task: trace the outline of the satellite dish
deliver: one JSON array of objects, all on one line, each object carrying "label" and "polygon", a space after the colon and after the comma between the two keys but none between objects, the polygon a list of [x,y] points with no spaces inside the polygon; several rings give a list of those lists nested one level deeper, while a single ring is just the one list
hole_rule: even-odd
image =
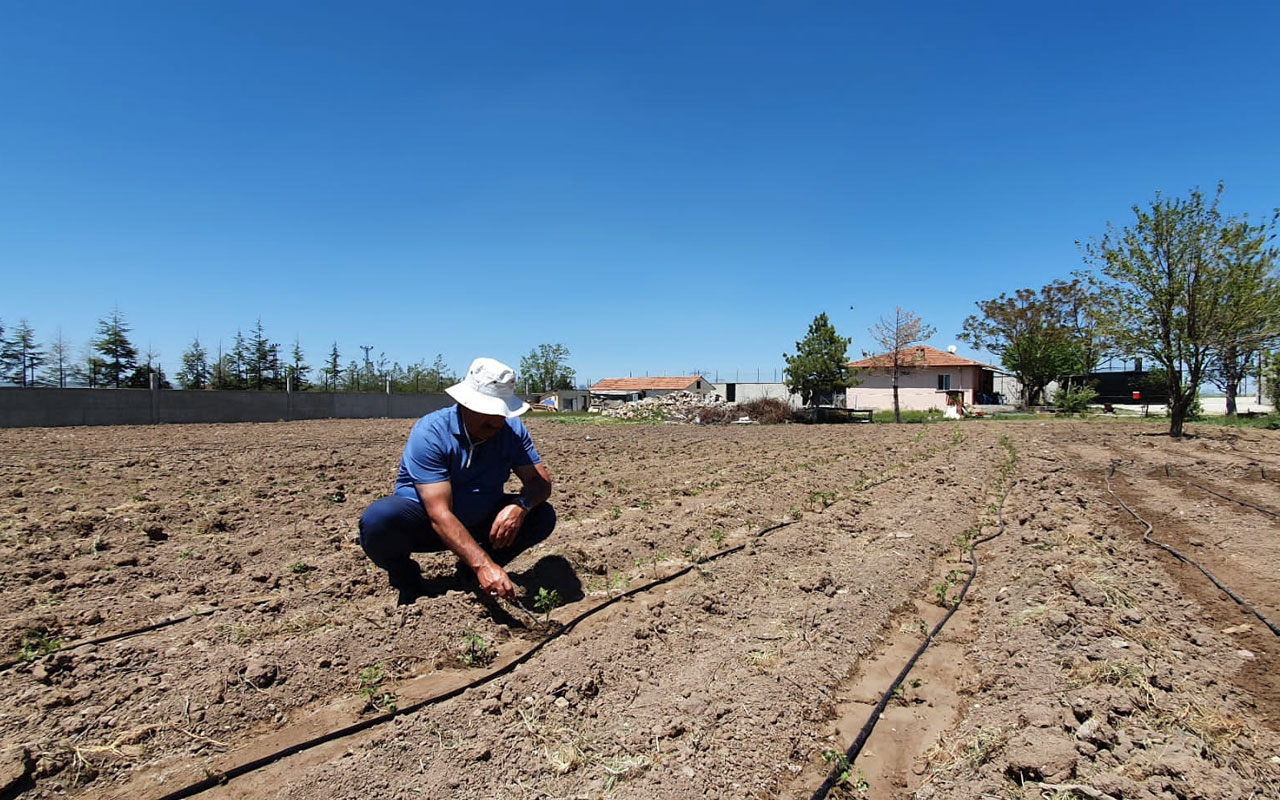
[{"label": "satellite dish", "polygon": [[947,347],[947,352],[953,354],[957,353],[957,348],[955,345],[951,345]]}]

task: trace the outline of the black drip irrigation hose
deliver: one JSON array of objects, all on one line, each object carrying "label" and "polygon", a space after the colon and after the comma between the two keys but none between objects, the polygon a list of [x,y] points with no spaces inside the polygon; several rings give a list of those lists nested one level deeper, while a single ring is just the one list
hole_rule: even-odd
[{"label": "black drip irrigation hose", "polygon": [[[919,659],[952,617],[958,610],[978,572],[976,553],[977,546],[992,540],[1003,534],[1006,526],[1003,516],[1003,506],[1012,488],[1012,484],[1002,496],[997,515],[997,531],[987,536],[973,541],[968,553],[971,564],[970,573],[951,608],[933,628],[882,696],[845,754],[845,765],[852,765],[869,739],[877,723],[898,689]],[[842,769],[838,766],[830,771],[825,781],[811,796],[811,800],[823,800],[839,782]]]},{"label": "black drip irrigation hose", "polygon": [[[1248,507],[1273,517],[1280,517],[1280,512],[1265,508],[1256,504],[1223,494],[1211,488],[1191,480],[1183,478],[1176,478],[1187,484],[1223,499]],[[1166,477],[1174,478],[1170,467],[1167,463],[1164,468]]]},{"label": "black drip irrigation hose", "polygon": [[[510,673],[537,654],[551,642],[570,632],[586,619],[614,604],[674,580],[707,563],[740,551],[747,547],[746,543],[715,553],[670,574],[629,590],[584,611],[565,623],[511,662],[469,683],[430,698],[325,733],[236,766],[165,794],[156,800],[180,800],[188,798],[288,757],[339,739],[354,735],[392,720],[454,698],[471,689],[478,688]],[[754,538],[758,539],[778,529],[792,525],[794,520],[769,526],[756,533]]]},{"label": "black drip irrigation hose", "polygon": [[1116,473],[1116,464],[1113,460],[1106,478],[1106,483],[1108,490],[1121,506],[1137,521],[1145,526],[1143,541],[1156,546],[1172,555],[1175,559],[1194,567],[1207,577],[1214,585],[1239,605],[1251,613],[1270,629],[1273,634],[1280,638],[1280,626],[1273,622],[1222,582],[1198,562],[1166,544],[1150,537],[1154,529],[1152,524],[1141,517],[1121,499],[1112,486],[1111,479]]},{"label": "black drip irrigation hose", "polygon": [[[170,626],[195,618],[212,614],[219,609],[197,610],[185,615],[168,619],[142,627],[90,639],[73,641],[55,649],[46,654],[63,652],[85,646],[102,644],[127,638]],[[5,671],[21,663],[26,663],[32,660],[19,657],[0,662],[0,672]]]}]

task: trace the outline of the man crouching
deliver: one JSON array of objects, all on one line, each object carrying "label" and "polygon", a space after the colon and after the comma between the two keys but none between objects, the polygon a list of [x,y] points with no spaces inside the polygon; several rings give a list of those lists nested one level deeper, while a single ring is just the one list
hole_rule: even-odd
[{"label": "man crouching", "polygon": [[[519,417],[530,407],[514,395],[515,375],[513,369],[491,358],[476,358],[463,380],[445,390],[458,404],[423,416],[414,426],[403,451],[394,493],[371,504],[359,520],[360,544],[369,558],[388,573],[391,586],[399,590],[399,605],[410,604],[424,592],[420,567],[410,553],[451,551],[473,571],[483,593],[504,598],[514,598],[515,589],[503,566],[528,548],[545,540],[555,528],[556,514],[547,501],[552,489],[549,474]],[[513,470],[523,485],[518,495],[504,494],[504,485]]]}]

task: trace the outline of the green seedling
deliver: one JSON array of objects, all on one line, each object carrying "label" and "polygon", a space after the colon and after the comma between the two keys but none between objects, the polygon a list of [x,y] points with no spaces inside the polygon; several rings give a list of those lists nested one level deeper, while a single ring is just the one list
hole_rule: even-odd
[{"label": "green seedling", "polygon": [[195,551],[193,547],[187,547],[180,550],[177,555],[178,560],[183,561],[190,560],[195,557]]},{"label": "green seedling", "polygon": [[798,520],[802,518],[802,513],[798,506],[792,505],[789,509],[788,513],[792,520]]},{"label": "green seedling", "polygon": [[704,559],[703,555],[698,547],[694,545],[691,545],[684,548],[683,554],[688,561],[695,563],[701,563]]},{"label": "green seedling", "polygon": [[313,569],[304,561],[298,561],[289,565],[288,569],[295,574],[304,575]]},{"label": "green seedling", "polygon": [[951,592],[955,588],[957,579],[962,574],[957,570],[950,570],[944,579],[933,586],[936,604],[945,608],[952,608],[958,604],[958,597],[951,596]]},{"label": "green seedling", "polygon": [[490,644],[484,640],[482,636],[473,631],[464,631],[462,635],[462,643],[457,657],[459,662],[468,667],[489,665],[496,657],[496,653]]},{"label": "green seedling", "polygon": [[722,549],[727,537],[727,535],[725,531],[718,529],[714,529],[710,531],[710,537],[716,549]]},{"label": "green seedling", "polygon": [[540,587],[535,595],[533,603],[535,609],[540,612],[544,613],[546,621],[549,621],[551,611],[563,604],[563,598],[557,590],[544,587]]},{"label": "green seedling", "polygon": [[809,501],[823,508],[829,506],[834,503],[837,497],[838,493],[834,491],[814,491],[809,493]]},{"label": "green seedling", "polygon": [[609,518],[615,520],[620,518],[622,514],[621,508],[617,507],[613,507],[608,511]]},{"label": "green seedling", "polygon": [[60,649],[65,641],[62,637],[56,636],[48,631],[37,629],[30,629],[23,635],[22,642],[17,655],[19,660],[26,663],[30,663],[43,656],[56,651]]},{"label": "green seedling", "polygon": [[831,766],[836,775],[836,784],[847,787],[859,795],[868,795],[870,787],[864,773],[859,769],[853,768],[844,752],[832,749],[826,749],[822,751],[822,759]]},{"label": "green seedling", "polygon": [[382,664],[377,664],[363,669],[359,675],[360,685],[359,694],[366,699],[366,708],[371,708],[378,711],[391,712],[396,711],[396,695],[382,686],[384,674],[384,668]]}]

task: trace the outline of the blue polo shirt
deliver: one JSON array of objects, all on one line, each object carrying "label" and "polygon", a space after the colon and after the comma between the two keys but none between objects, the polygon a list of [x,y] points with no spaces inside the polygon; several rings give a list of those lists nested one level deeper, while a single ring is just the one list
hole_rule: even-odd
[{"label": "blue polo shirt", "polygon": [[463,429],[460,406],[455,405],[424,416],[414,425],[403,452],[394,494],[418,500],[414,485],[450,481],[454,514],[467,528],[483,523],[494,512],[504,493],[504,487],[513,467],[540,463],[541,459],[526,428],[519,418],[507,418],[505,427],[488,440],[471,446]]}]

